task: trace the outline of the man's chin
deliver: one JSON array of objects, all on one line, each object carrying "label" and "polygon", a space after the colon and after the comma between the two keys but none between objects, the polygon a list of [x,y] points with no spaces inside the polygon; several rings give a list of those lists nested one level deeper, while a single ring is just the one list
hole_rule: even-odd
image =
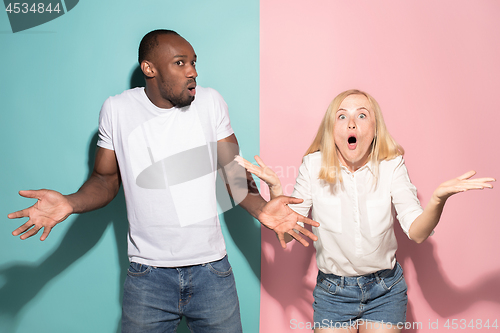
[{"label": "man's chin", "polygon": [[178,103],[176,105],[177,108],[187,107],[187,106],[191,105],[195,98],[195,96],[190,96],[189,99],[188,99],[181,101]]}]

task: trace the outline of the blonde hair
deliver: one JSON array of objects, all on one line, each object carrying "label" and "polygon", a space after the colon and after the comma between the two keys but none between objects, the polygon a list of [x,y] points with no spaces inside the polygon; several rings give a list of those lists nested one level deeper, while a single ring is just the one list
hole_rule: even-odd
[{"label": "blonde hair", "polygon": [[369,159],[372,165],[372,171],[375,177],[375,183],[378,176],[378,166],[380,161],[385,160],[390,160],[396,157],[404,154],[404,150],[392,137],[389,133],[384,122],[380,107],[376,100],[368,94],[360,90],[352,89],[343,92],[336,96],[330,104],[321,123],[316,136],[312,143],[306,152],[304,156],[321,150],[322,158],[319,178],[329,183],[333,184],[342,182],[341,167],[335,142],[333,130],[336,119],[336,113],[344,99],[350,95],[358,94],[363,95],[369,100],[372,110],[375,114],[376,125],[374,138],[371,147],[371,151],[369,155]]}]

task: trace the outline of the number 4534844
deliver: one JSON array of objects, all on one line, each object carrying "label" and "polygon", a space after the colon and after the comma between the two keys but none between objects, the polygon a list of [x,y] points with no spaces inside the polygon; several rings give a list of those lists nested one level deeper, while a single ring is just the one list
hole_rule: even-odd
[{"label": "number 4534844", "polygon": [[444,327],[448,329],[498,329],[498,324],[496,318],[491,324],[489,319],[484,322],[480,319],[476,320],[472,319],[468,321],[464,319],[459,320],[459,319],[449,319],[445,322]]},{"label": "number 4534844", "polygon": [[40,14],[46,12],[50,13],[55,12],[59,13],[61,10],[57,2],[52,9],[52,2],[46,5],[43,3],[33,3],[30,7],[28,3],[9,3],[6,8],[6,12],[16,14],[21,13],[26,14],[31,12]]}]

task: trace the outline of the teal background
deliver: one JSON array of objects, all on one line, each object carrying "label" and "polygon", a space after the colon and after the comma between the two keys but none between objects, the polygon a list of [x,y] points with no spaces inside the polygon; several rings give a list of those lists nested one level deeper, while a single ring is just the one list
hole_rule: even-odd
[{"label": "teal background", "polygon": [[[56,227],[44,243],[39,240],[41,233],[23,242],[10,233],[26,220],[9,220],[6,214],[32,205],[34,200],[22,198],[16,193],[22,189],[50,188],[68,194],[77,190],[89,175],[93,160],[100,107],[106,98],[142,83],[137,68],[137,47],[143,35],[157,28],[174,29],[190,41],[198,55],[198,85],[214,87],[223,95],[229,107],[232,124],[245,158],[259,153],[259,1],[201,0],[184,1],[140,0],[83,0],[69,12],[54,20],[23,32],[12,33],[6,13],[0,12],[0,141],[0,217],[0,332],[115,332],[119,330],[122,284],[127,270],[126,243],[127,222],[122,192],[109,206],[97,211],[72,217]],[[244,332],[258,332],[260,287],[260,225],[239,207],[225,213],[221,218],[229,256],[236,275]],[[187,332],[183,325],[178,332]]]},{"label": "teal background", "polygon": [[[17,3],[10,0],[4,0],[5,9],[9,19],[11,28],[13,32],[19,32],[45,23],[59,17],[65,13],[63,2],[60,0],[25,0]],[[66,8],[68,11],[72,8]]]}]

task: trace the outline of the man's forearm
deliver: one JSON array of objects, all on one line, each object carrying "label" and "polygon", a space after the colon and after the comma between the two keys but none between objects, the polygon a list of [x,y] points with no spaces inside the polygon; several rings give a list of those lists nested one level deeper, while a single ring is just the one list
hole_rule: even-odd
[{"label": "man's forearm", "polygon": [[[230,183],[226,186],[229,194],[235,201],[235,197],[231,188],[237,186],[236,190],[233,192],[247,193],[243,200],[239,201],[238,205],[239,205],[246,210],[255,218],[258,218],[259,214],[262,212],[262,208],[265,206],[266,202],[262,197],[259,192],[257,186],[250,173],[246,172],[246,180],[241,180],[241,178],[237,181],[233,181],[236,177],[229,172],[226,175]],[[240,184],[247,184],[241,187]],[[233,166],[236,168],[241,168],[238,166]]]},{"label": "man's forearm", "polygon": [[247,172],[248,193],[246,197],[240,204],[243,208],[249,212],[254,218],[258,218],[259,214],[261,213],[263,208],[267,202],[263,199],[259,192],[254,180],[252,179],[251,175]]},{"label": "man's forearm", "polygon": [[79,214],[98,209],[103,207],[113,200],[113,199],[117,194],[119,189],[120,183],[119,175],[113,175],[105,176],[99,175],[94,172],[90,177],[77,192],[66,196],[67,199],[73,209],[73,213]]}]

